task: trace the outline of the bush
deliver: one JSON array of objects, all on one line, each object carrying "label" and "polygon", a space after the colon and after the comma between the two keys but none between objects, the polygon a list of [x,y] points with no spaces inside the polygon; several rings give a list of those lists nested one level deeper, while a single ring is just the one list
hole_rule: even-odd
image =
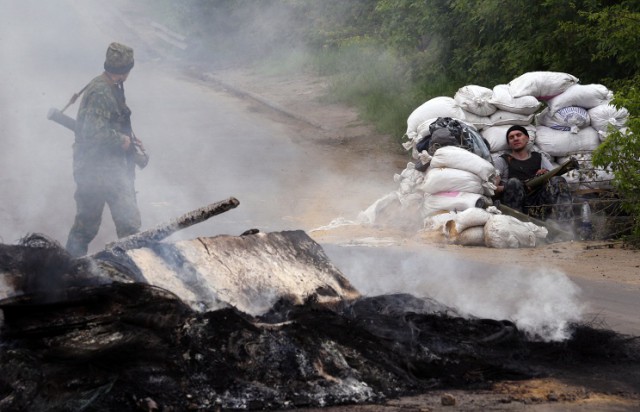
[{"label": "bush", "polygon": [[640,116],[640,90],[638,86],[640,82],[640,78],[636,81],[629,82],[616,96],[613,102],[617,107],[625,107],[630,113],[626,131],[613,130],[605,140],[594,153],[593,160],[594,165],[612,168],[615,177],[613,183],[614,187],[622,198],[622,208],[633,217],[633,222],[630,235],[625,238],[628,243],[636,247],[640,247]]}]

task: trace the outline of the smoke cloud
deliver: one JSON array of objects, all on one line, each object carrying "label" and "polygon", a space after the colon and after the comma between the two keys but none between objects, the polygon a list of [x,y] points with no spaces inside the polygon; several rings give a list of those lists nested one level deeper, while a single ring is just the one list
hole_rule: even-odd
[{"label": "smoke cloud", "polygon": [[[0,0],[0,58],[4,64],[0,83],[0,241],[11,244],[29,232],[43,233],[64,244],[75,216],[74,183],[72,173],[72,132],[46,119],[47,111],[53,107],[60,109],[94,77],[101,73],[106,49],[110,42],[117,41],[134,47],[136,64],[125,85],[127,102],[132,110],[132,126],[152,158],[148,167],[137,173],[136,185],[144,230],[203,206],[233,196],[240,200],[239,208],[175,234],[171,240],[224,233],[239,234],[254,226],[263,231],[309,228],[326,222],[313,215],[318,210],[339,215],[348,207],[355,212],[389,188],[377,190],[368,176],[345,176],[332,165],[331,155],[296,143],[305,139],[295,127],[273,120],[248,103],[188,76],[179,69],[187,64],[151,46],[146,30],[133,30],[134,21],[121,11],[133,6],[131,2],[84,0],[18,1]],[[247,44],[266,27],[287,27],[278,12],[261,9],[261,23],[255,26],[246,20]],[[88,251],[94,253],[116,238],[109,210],[105,208],[100,232]],[[220,64],[219,56],[195,48],[186,50],[201,61],[202,71],[215,70],[212,60]],[[351,198],[332,196],[333,188],[350,184],[357,188]],[[154,9],[139,14],[140,22],[148,24],[159,11]],[[79,102],[64,112],[73,117],[77,114]],[[367,198],[357,197],[364,191],[374,194]],[[241,20],[253,16],[234,16]]]},{"label": "smoke cloud", "polygon": [[510,320],[533,337],[544,340],[562,340],[569,337],[571,323],[580,321],[585,307],[581,300],[581,290],[566,275],[554,269],[536,268],[525,268],[516,266],[506,267],[462,260],[435,248],[427,247],[417,250],[393,248],[355,247],[344,247],[325,245],[325,252],[361,293],[372,296],[388,293],[410,293],[418,297],[431,298],[454,309],[462,315],[485,318]]}]

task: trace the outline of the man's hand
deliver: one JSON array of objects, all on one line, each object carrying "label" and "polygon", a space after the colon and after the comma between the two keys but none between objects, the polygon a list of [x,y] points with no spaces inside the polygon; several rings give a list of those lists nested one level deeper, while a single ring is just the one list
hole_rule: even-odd
[{"label": "man's hand", "polygon": [[121,139],[121,148],[125,151],[129,150],[129,148],[132,142],[130,137],[126,135],[122,134],[120,135]]},{"label": "man's hand", "polygon": [[535,176],[539,176],[543,175],[548,172],[548,169],[542,168],[543,169],[539,169],[536,173]]}]

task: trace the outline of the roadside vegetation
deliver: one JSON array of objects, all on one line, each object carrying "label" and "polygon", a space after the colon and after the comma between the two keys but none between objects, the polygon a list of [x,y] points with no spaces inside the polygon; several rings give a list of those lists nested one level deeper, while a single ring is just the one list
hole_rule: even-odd
[{"label": "roadside vegetation", "polygon": [[640,161],[639,122],[640,72],[640,0],[538,0],[287,0],[196,0],[178,2],[163,0],[151,2],[158,18],[189,36],[195,42],[191,52],[210,58],[213,64],[253,64],[261,70],[310,70],[331,80],[330,94],[326,98],[348,103],[359,108],[362,117],[374,123],[381,132],[401,138],[406,130],[406,119],[415,107],[436,96],[453,96],[460,87],[471,84],[489,87],[505,83],[528,71],[557,71],[569,73],[579,78],[581,84],[602,83],[616,93],[615,103],[628,109],[630,113],[629,130],[626,134],[612,133],[596,156],[597,162],[610,165],[616,174],[616,187],[627,201],[625,207],[635,217],[634,236],[631,240],[640,246]]}]

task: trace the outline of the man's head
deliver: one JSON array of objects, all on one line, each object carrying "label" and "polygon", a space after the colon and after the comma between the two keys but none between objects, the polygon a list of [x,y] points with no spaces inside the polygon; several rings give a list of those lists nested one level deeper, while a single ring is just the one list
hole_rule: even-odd
[{"label": "man's head", "polygon": [[109,73],[119,75],[127,75],[134,65],[133,49],[120,43],[113,42],[109,46],[106,52],[106,58],[104,64],[104,69]]},{"label": "man's head", "polygon": [[515,125],[509,128],[506,133],[506,139],[509,146],[513,150],[521,150],[525,149],[529,141],[529,135],[527,130],[523,126]]}]

